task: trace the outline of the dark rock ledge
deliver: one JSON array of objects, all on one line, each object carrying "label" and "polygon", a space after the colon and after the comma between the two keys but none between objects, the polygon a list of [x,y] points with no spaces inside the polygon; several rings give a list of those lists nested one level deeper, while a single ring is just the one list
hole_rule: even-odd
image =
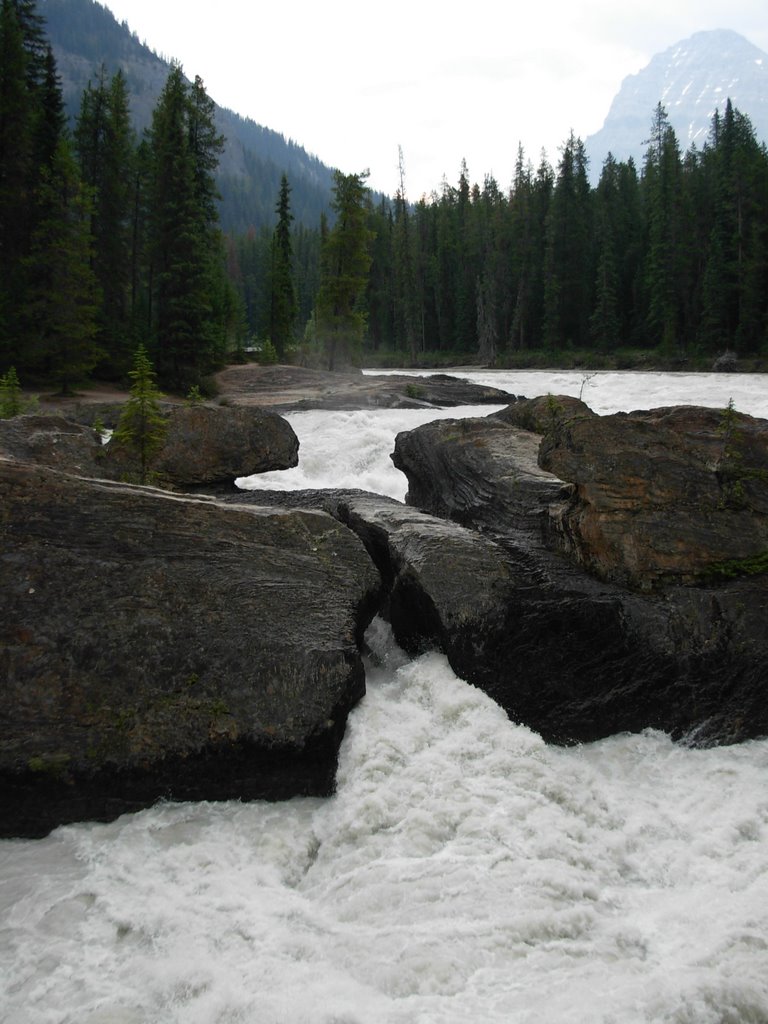
[{"label": "dark rock ledge", "polygon": [[[0,428],[0,835],[42,835],[57,824],[86,818],[107,820],[158,799],[282,798],[331,792],[347,713],[364,691],[362,633],[377,610],[389,617],[399,642],[411,653],[439,647],[460,676],[489,692],[511,715],[557,743],[588,741],[622,731],[657,727],[694,744],[730,743],[768,734],[767,529],[768,423],[737,415],[685,408],[598,418],[580,402],[549,397],[515,402],[489,418],[435,422],[398,436],[393,460],[409,476],[409,506],[363,492],[231,493],[216,500],[96,479],[106,464],[92,430],[55,416],[22,418]],[[199,426],[181,436],[177,465],[190,464],[184,447],[216,448],[222,432]],[[204,476],[213,484],[239,474],[237,450]],[[290,456],[291,437],[276,423],[280,454],[250,453],[267,464]],[[244,443],[258,450],[258,429]],[[259,410],[237,410],[257,423]]]},{"label": "dark rock ledge", "polygon": [[49,469],[0,458],[0,835],[42,835],[59,823],[87,818],[107,820],[165,797],[176,799],[270,798],[332,793],[338,748],[348,713],[365,690],[360,649],[361,634],[378,606],[379,577],[356,536],[325,513],[222,506],[212,500],[71,476]]},{"label": "dark rock ledge", "polygon": [[[475,642],[446,647],[456,673],[484,688],[515,718],[559,742],[592,740],[618,732],[657,728],[699,744],[735,742],[768,734],[768,558],[768,422],[738,415],[724,426],[722,412],[690,408],[600,418],[555,398],[561,409],[547,425],[553,399],[516,403],[499,415],[473,420],[443,420],[398,435],[393,460],[409,479],[408,503],[454,520],[493,540],[510,575],[494,615],[481,615],[472,627]],[[530,424],[537,407],[545,412],[543,439],[516,424]],[[560,469],[562,481],[547,470]]]},{"label": "dark rock ledge", "polygon": [[[166,405],[162,407],[166,422],[163,444],[146,467],[152,481],[167,489],[182,490],[207,486],[231,487],[235,478],[262,472],[292,468],[298,464],[299,441],[289,423],[275,412],[252,407],[220,408],[203,405]],[[113,441],[105,446],[92,426],[98,417],[105,428],[114,428],[119,418],[119,407],[91,404],[63,415],[59,413],[35,414],[0,421],[0,455],[94,478],[129,481],[136,476],[138,466],[135,453]]]}]

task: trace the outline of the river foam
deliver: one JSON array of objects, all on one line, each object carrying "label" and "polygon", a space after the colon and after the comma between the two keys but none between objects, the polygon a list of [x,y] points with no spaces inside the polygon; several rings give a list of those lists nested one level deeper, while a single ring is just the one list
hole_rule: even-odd
[{"label": "river foam", "polygon": [[[67,825],[41,841],[0,841],[0,1020],[5,1024],[760,1024],[768,1023],[768,740],[705,750],[690,750],[653,731],[571,748],[548,747],[534,732],[510,721],[489,698],[453,675],[444,657],[433,652],[411,662],[397,649],[386,626],[377,619],[368,634],[367,696],[352,713],[340,755],[337,794],[329,800],[297,799],[284,803],[163,804],[112,823]],[[385,428],[378,413],[325,415],[333,426],[324,438],[321,420],[292,419],[311,425],[320,452],[312,486],[336,485],[334,450],[346,438],[382,433],[365,455],[341,458],[357,487],[389,471],[392,433],[408,426],[411,413],[394,413]],[[758,413],[766,395],[761,378],[751,378],[755,405],[736,405]],[[615,386],[609,401],[635,408],[636,388],[620,395]],[[399,473],[385,485],[405,491]]]},{"label": "river foam", "polygon": [[377,662],[368,666],[368,696],[352,715],[342,750],[336,796],[330,800],[298,799],[285,804],[165,804],[107,825],[68,825],[43,841],[1,843],[2,902],[0,1019],[9,1024],[236,1024],[450,1024],[469,1021],[565,1024],[743,1024],[768,1020],[768,864],[767,742],[691,751],[652,731],[571,749],[548,747],[532,731],[511,722],[484,694],[455,677],[441,655],[428,654],[410,663],[397,649],[379,620],[368,634]]}]

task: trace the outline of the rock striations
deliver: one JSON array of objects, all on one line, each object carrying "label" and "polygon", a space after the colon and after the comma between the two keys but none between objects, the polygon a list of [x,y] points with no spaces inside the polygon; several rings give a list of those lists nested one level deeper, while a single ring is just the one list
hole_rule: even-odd
[{"label": "rock striations", "polygon": [[316,512],[254,509],[139,487],[75,477],[45,468],[0,459],[2,551],[0,737],[0,834],[40,835],[61,822],[87,818],[108,819],[158,799],[275,798],[332,792],[337,752],[347,714],[365,689],[358,644],[377,603],[379,577],[357,538],[328,515]]},{"label": "rock striations", "polygon": [[501,416],[471,421],[441,421],[398,436],[393,460],[409,476],[408,500],[430,514],[445,515],[492,538],[509,573],[499,617],[481,617],[476,625],[475,656],[446,650],[457,673],[487,690],[515,718],[559,742],[592,740],[619,731],[659,728],[701,743],[732,742],[768,733],[766,613],[768,609],[766,495],[768,475],[768,423],[701,409],[656,410],[650,413],[601,417],[568,409],[566,399],[549,400],[553,421],[536,458],[541,438],[522,430],[515,422],[530,423],[531,403],[516,403]]},{"label": "rock striations", "polygon": [[[59,416],[28,416],[0,424],[0,834],[36,836],[61,823],[87,818],[108,819],[166,797],[173,799],[269,798],[331,793],[346,715],[364,692],[363,632],[377,611],[389,619],[399,643],[410,653],[441,649],[459,675],[488,692],[513,717],[555,742],[589,741],[620,731],[657,728],[699,744],[734,742],[768,734],[766,610],[768,599],[768,423],[727,410],[678,408],[600,417],[572,398],[519,399],[487,418],[436,421],[397,437],[393,460],[409,479],[408,505],[363,492],[231,493],[216,499],[119,483],[120,458],[105,453],[93,430]],[[178,487],[222,480],[295,460],[295,438],[284,420],[256,409],[200,410],[178,407],[156,467]]]}]

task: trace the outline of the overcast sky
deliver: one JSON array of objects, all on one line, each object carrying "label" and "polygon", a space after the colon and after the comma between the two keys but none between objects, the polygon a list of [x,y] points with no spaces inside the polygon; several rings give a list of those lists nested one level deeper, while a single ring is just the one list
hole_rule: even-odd
[{"label": "overcast sky", "polygon": [[600,128],[623,78],[644,68],[652,56],[701,29],[730,28],[768,52],[767,0],[562,0],[449,4],[432,0],[388,0],[377,4],[338,0],[307,0],[246,4],[241,0],[103,0],[144,42],[167,58],[178,58],[189,78],[200,75],[214,101],[281,133],[345,173],[370,169],[370,186],[392,195],[398,186],[398,145],[404,150],[407,195],[412,200],[439,187],[443,176],[455,185],[463,157],[475,182],[491,172],[504,189],[511,183],[518,143],[536,164],[543,147],[554,165],[571,128],[583,139]]}]

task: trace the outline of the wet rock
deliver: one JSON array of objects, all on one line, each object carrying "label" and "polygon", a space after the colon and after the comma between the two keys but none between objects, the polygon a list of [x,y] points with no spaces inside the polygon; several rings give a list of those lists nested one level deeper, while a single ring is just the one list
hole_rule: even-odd
[{"label": "wet rock", "polygon": [[591,419],[596,415],[582,400],[569,396],[546,395],[528,399],[520,399],[501,410],[491,414],[492,418],[540,435],[545,435],[557,429],[561,424],[577,418]]},{"label": "wet rock", "polygon": [[[768,608],[768,585],[765,574],[716,581],[711,574],[697,586],[664,586],[647,593],[626,585],[626,571],[616,580],[597,576],[553,546],[552,523],[571,502],[594,487],[623,495],[624,525],[616,534],[617,547],[632,529],[633,494],[664,494],[673,479],[689,494],[691,517],[704,500],[698,474],[646,460],[642,473],[630,473],[621,446],[606,439],[598,455],[593,438],[602,438],[602,419],[580,414],[559,426],[546,444],[563,450],[562,459],[546,459],[545,466],[562,470],[563,481],[535,466],[539,437],[495,417],[465,422],[440,421],[397,436],[393,460],[409,479],[408,502],[430,513],[465,524],[497,542],[507,575],[492,586],[474,582],[473,573],[409,573],[427,591],[420,604],[440,604],[435,589],[485,586],[494,610],[476,616],[465,640],[454,625],[438,638],[456,672],[495,698],[512,717],[557,742],[589,741],[618,732],[657,728],[701,744],[733,742],[768,734],[767,639],[763,625]],[[674,410],[640,415],[650,436],[656,431],[655,418],[697,432],[703,415]],[[762,427],[738,420],[744,465],[759,466]],[[722,435],[711,432],[713,418],[706,414],[698,458],[704,465],[722,451]],[[747,490],[754,515],[762,500],[757,482]],[[347,519],[371,549],[371,542],[351,514]],[[734,517],[734,539],[742,510],[723,510]],[[389,533],[402,545],[403,523]],[[395,581],[400,571],[397,555],[391,555]],[[681,536],[674,524],[659,536]],[[376,529],[381,529],[382,515],[375,516]],[[439,633],[424,627],[425,638]]]},{"label": "wet rock", "polygon": [[543,440],[540,457],[541,466],[575,485],[567,501],[552,510],[552,540],[564,553],[596,575],[645,589],[676,583],[694,583],[724,563],[760,558],[768,553],[768,422],[730,410],[680,407],[629,414],[570,419]]},{"label": "wet rock", "polygon": [[59,469],[63,471],[88,476],[100,475],[102,445],[99,435],[92,429],[57,414],[28,414],[8,419],[0,419],[0,456]]},{"label": "wet rock", "polygon": [[[182,490],[201,485],[232,484],[236,478],[262,472],[292,468],[297,465],[299,442],[290,424],[275,412],[259,408],[217,407],[201,405],[167,407],[167,428],[162,448],[148,466],[152,478],[161,484]],[[105,451],[105,474],[114,479],[135,473],[136,455],[116,442],[110,442]]]},{"label": "wet rock", "polygon": [[314,409],[340,410],[372,408],[419,408],[433,406],[446,407],[462,405],[508,404],[514,397],[503,391],[444,374],[421,376],[398,374],[373,374],[329,372],[302,367],[246,365],[229,367],[217,376],[218,385],[226,393],[228,401],[238,405],[260,405],[284,411]]},{"label": "wet rock", "polygon": [[713,372],[735,372],[739,370],[738,361],[738,357],[735,351],[727,350],[716,358],[712,366]]},{"label": "wet rock", "polygon": [[263,510],[103,481],[80,479],[45,468],[0,459],[0,634],[0,834],[40,836],[59,823],[87,818],[107,820],[165,797],[175,799],[284,798],[299,794],[327,794],[333,790],[337,753],[348,712],[364,691],[364,676],[357,645],[378,604],[379,576],[358,539],[332,518],[320,512]]},{"label": "wet rock", "polygon": [[467,669],[467,652],[471,652],[472,663],[482,662],[489,639],[504,627],[505,607],[510,585],[510,569],[502,551],[496,544],[458,525],[372,495],[351,495],[332,500],[329,510],[360,537],[380,572],[388,592],[387,614],[399,644],[412,655],[436,646],[445,652],[456,669]]},{"label": "wet rock", "polygon": [[407,503],[430,513],[487,532],[493,536],[506,535],[513,529],[538,540],[542,533],[542,519],[548,515],[549,505],[559,497],[563,486],[562,480],[538,466],[539,434],[514,426],[496,416],[435,421],[397,435],[392,460],[408,479]]}]

